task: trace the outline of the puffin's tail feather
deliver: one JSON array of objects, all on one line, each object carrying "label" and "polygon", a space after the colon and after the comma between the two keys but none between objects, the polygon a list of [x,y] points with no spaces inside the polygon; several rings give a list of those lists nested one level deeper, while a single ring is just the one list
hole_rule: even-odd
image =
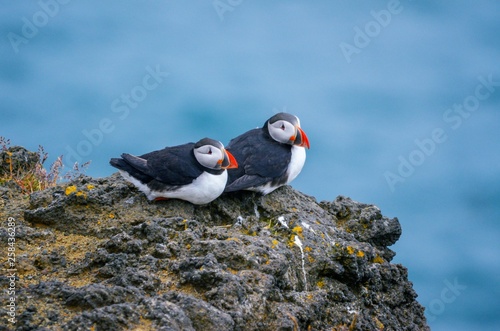
[{"label": "puffin's tail feather", "polygon": [[119,158],[112,158],[110,161],[110,165],[118,169],[123,170],[126,166],[127,165],[125,161],[123,159]]},{"label": "puffin's tail feather", "polygon": [[147,165],[147,161],[143,158],[132,155],[131,154],[123,153],[121,156],[123,160],[135,169],[145,174],[148,174],[149,170],[148,166]]},{"label": "puffin's tail feather", "polygon": [[110,161],[110,165],[122,171],[127,173],[130,176],[135,178],[141,182],[145,184],[149,183],[153,178],[139,170],[122,158],[112,158]]}]

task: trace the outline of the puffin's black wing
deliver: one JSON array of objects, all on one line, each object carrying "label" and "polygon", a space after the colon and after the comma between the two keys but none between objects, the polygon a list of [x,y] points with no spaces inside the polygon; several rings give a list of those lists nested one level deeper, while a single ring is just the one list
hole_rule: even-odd
[{"label": "puffin's black wing", "polygon": [[[126,172],[127,173],[131,176],[137,179],[141,182],[144,183],[148,183],[152,180],[154,179],[154,178],[148,175],[132,165],[123,158],[112,158],[109,163],[114,167],[121,170]],[[129,154],[122,154],[122,157],[123,157]]]},{"label": "puffin's black wing", "polygon": [[225,191],[227,192],[236,191],[263,185],[269,182],[286,182],[286,171],[291,158],[291,146],[278,143],[275,141],[261,129],[253,129],[231,140],[226,149],[231,152],[238,162],[238,168],[228,170],[229,179]]},{"label": "puffin's black wing", "polygon": [[190,143],[179,146],[169,147],[161,150],[148,153],[138,157],[127,154],[122,154],[122,159],[112,159],[110,163],[117,168],[125,171],[135,178],[146,184],[152,188],[157,185],[164,186],[180,186],[189,184],[203,172],[201,166],[195,158],[192,150],[195,143]]}]

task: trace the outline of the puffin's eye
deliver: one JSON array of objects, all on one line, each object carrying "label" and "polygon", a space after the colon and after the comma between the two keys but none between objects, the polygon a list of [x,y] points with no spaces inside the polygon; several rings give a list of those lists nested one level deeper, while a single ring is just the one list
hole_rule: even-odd
[{"label": "puffin's eye", "polygon": [[285,130],[285,126],[284,123],[282,123],[280,128],[283,130]]},{"label": "puffin's eye", "polygon": [[212,154],[212,150],[213,149],[209,148],[208,153],[210,156]]}]

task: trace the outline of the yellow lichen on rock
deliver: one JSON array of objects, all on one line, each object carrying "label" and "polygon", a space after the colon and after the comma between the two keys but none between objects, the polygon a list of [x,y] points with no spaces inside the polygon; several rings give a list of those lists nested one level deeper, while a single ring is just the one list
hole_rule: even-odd
[{"label": "yellow lichen on rock", "polygon": [[292,232],[296,234],[301,238],[303,238],[303,228],[301,226],[297,226],[292,229]]},{"label": "yellow lichen on rock", "polygon": [[319,280],[316,285],[320,288],[322,288],[326,285],[325,284],[324,280]]},{"label": "yellow lichen on rock", "polygon": [[385,327],[383,323],[382,323],[375,315],[374,320],[377,326],[378,330],[384,330]]},{"label": "yellow lichen on rock", "polygon": [[75,185],[72,185],[68,186],[65,190],[65,195],[70,195],[70,194],[75,192],[77,191],[77,187]]}]

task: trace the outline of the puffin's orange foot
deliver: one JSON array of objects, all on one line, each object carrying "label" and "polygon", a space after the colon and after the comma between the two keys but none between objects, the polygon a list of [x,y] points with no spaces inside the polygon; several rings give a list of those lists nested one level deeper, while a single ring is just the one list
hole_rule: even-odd
[{"label": "puffin's orange foot", "polygon": [[158,197],[154,199],[155,202],[158,201],[170,200],[168,199],[170,198],[162,197]]}]

